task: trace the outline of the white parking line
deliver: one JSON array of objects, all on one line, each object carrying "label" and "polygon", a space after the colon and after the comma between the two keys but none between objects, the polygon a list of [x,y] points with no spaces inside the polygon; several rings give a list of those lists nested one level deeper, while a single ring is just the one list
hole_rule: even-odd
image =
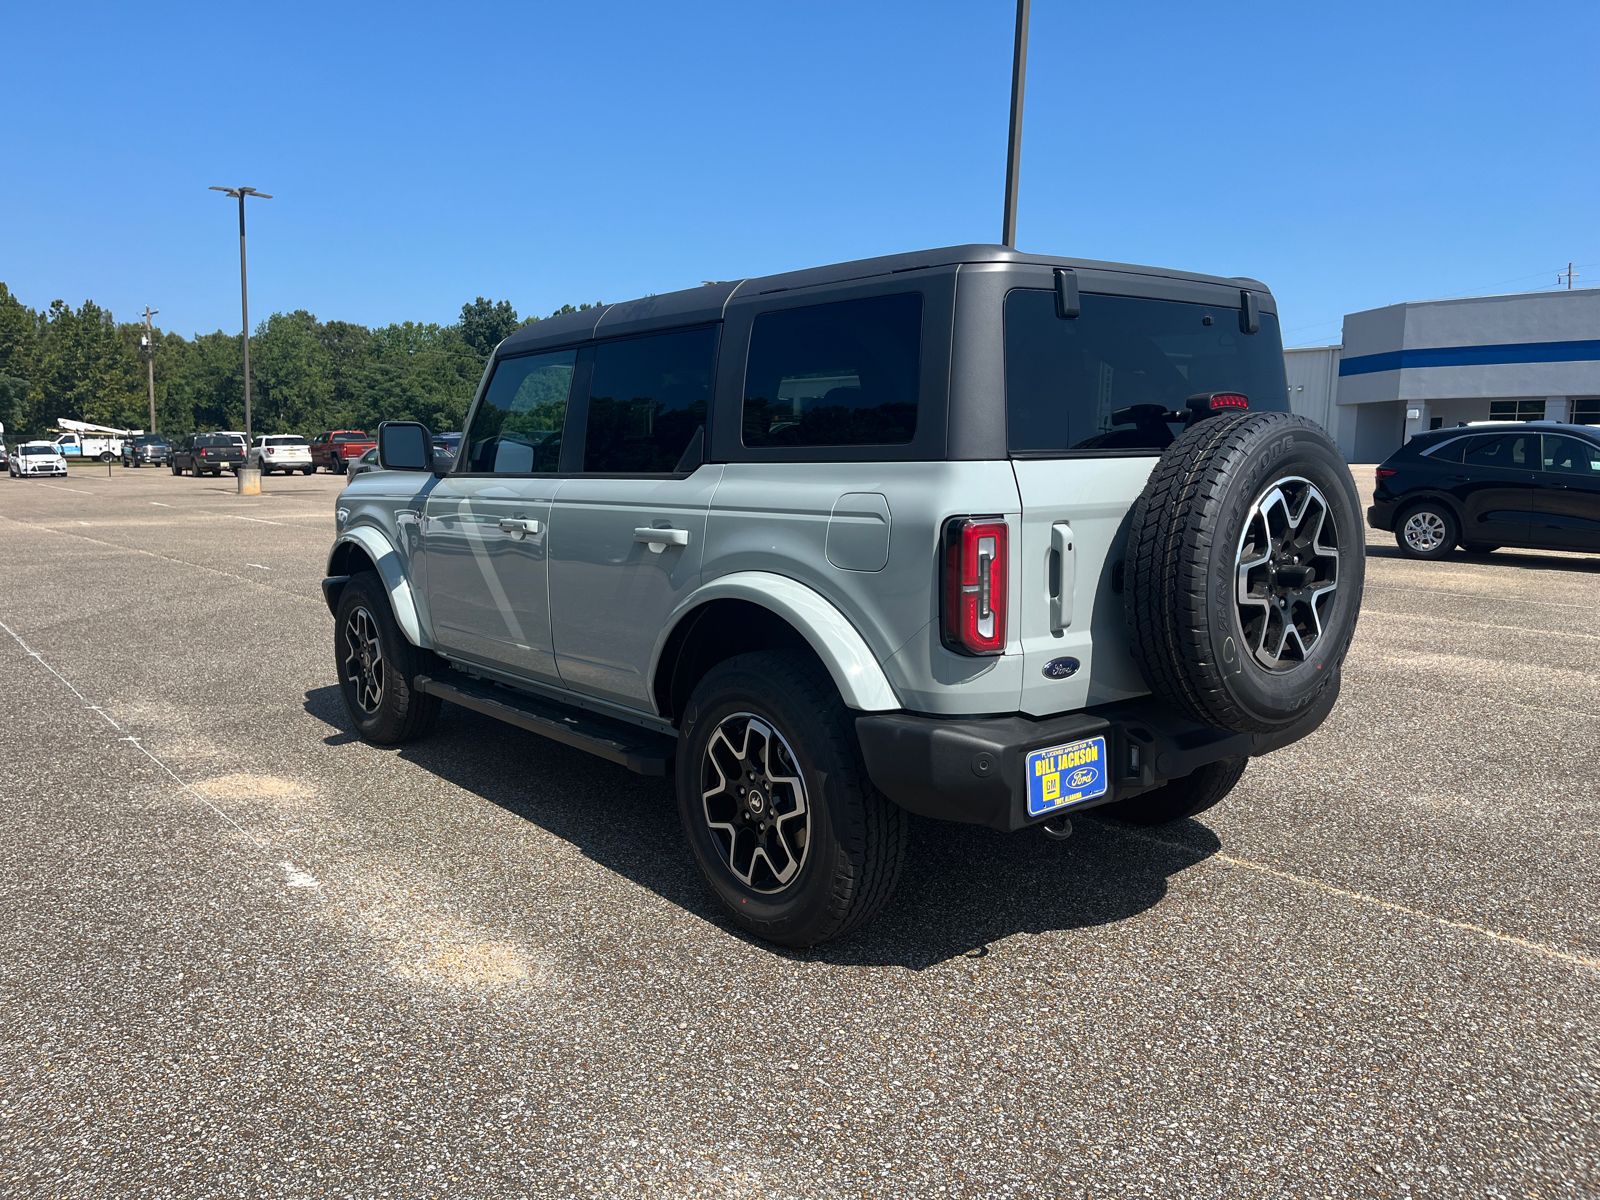
[{"label": "white parking line", "polygon": [[264,570],[270,570],[271,568],[262,564],[250,563],[245,563],[246,566]]},{"label": "white parking line", "polygon": [[247,517],[234,514],[215,514],[224,516],[228,518],[272,525],[281,525],[284,523],[269,520]]},{"label": "white parking line", "polygon": [[210,572],[254,586],[267,589],[278,595],[315,604],[320,608],[324,604],[319,596],[310,596],[261,581],[255,577],[240,576],[235,573],[203,563],[197,563],[157,553],[141,548],[111,542],[56,527],[36,524],[1,514],[0,519],[34,531],[50,535],[71,537],[122,552],[137,554],[176,564],[185,568]]},{"label": "white parking line", "polygon": [[[1600,970],[1600,959],[1572,953],[1548,944],[1505,933],[1482,926],[1448,918],[1403,904],[1344,888],[1257,862],[1219,852],[1202,861],[1216,860],[1235,868],[1253,871],[1374,907],[1423,919],[1451,929],[1475,934],[1494,941],[1510,944],[1569,964]],[[1168,849],[1193,855],[1193,848],[1127,829],[1117,829],[1129,837]]]},{"label": "white parking line", "polygon": [[[230,816],[184,781],[163,761],[144,746],[136,736],[130,735],[98,705],[91,704],[73,684],[27,644],[10,626],[0,621],[0,628],[16,642],[22,650],[58,679],[86,709],[95,713],[122,736],[119,740],[127,742],[146,756],[181,788],[212,811],[260,849],[267,850],[266,844],[242,827]],[[293,887],[317,887],[317,881],[309,874],[296,869],[291,862],[284,861],[278,864],[287,872],[287,885]]]},{"label": "white parking line", "polygon": [[149,503],[154,506],[169,507],[173,507],[172,505],[166,504],[162,502],[155,502],[153,501]]},{"label": "white parking line", "polygon": [[64,490],[81,494],[95,496],[97,493],[85,490],[43,483],[38,486],[54,489],[52,490]]}]

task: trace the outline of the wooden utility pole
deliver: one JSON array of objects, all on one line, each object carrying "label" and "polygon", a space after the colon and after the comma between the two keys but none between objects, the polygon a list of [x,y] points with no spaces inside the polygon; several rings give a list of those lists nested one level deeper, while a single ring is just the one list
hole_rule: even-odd
[{"label": "wooden utility pole", "polygon": [[1566,279],[1567,290],[1572,290],[1574,276],[1573,263],[1569,262],[1566,273],[1558,273],[1558,285],[1564,277]]},{"label": "wooden utility pole", "polygon": [[1016,219],[1021,149],[1021,141],[1030,9],[1030,0],[1018,0],[1015,37],[1006,187],[1002,242],[1008,248],[1016,248]]},{"label": "wooden utility pole", "polygon": [[146,305],[143,316],[146,325],[145,348],[145,356],[147,360],[147,368],[149,407],[149,432],[153,433],[157,432],[157,425],[153,371],[153,361],[156,348],[153,336],[153,327],[150,318],[160,312]]}]

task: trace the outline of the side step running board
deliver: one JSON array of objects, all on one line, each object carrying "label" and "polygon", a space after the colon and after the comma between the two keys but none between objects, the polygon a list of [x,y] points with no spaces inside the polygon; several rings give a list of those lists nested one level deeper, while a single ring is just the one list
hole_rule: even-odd
[{"label": "side step running board", "polygon": [[415,678],[416,689],[624,766],[635,773],[652,776],[668,776],[673,768],[676,746],[675,738],[484,681],[453,671],[448,681],[421,674]]}]

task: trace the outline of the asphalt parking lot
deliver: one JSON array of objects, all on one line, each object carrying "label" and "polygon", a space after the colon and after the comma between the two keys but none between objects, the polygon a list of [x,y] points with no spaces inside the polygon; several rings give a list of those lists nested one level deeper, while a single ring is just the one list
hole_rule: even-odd
[{"label": "asphalt parking lot", "polygon": [[233,495],[230,481],[78,467],[67,481],[0,481],[0,1097],[0,1193],[9,1196],[1424,1196],[1556,1197],[1600,1194],[1600,735],[1600,558],[1500,551],[1485,561],[1407,562],[1374,533],[1367,600],[1339,708],[1317,735],[1253,766],[1224,806],[1155,835],[1085,818],[1068,842],[920,822],[897,897],[863,934],[813,953],[780,952],[743,938],[721,919],[682,846],[669,786],[450,706],[431,739],[396,752],[366,746],[350,734],[332,679],[330,620],[319,591],[338,478],[271,478],[262,498]]}]

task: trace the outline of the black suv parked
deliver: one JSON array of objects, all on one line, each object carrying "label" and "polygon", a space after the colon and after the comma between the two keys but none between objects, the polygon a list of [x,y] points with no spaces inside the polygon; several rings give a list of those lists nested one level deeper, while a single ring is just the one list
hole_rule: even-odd
[{"label": "black suv parked", "polygon": [[1439,559],[1459,544],[1470,553],[1485,553],[1504,546],[1600,553],[1600,428],[1539,422],[1452,428],[1418,435],[1379,466],[1368,522],[1372,528],[1394,532],[1400,552],[1412,558]]},{"label": "black suv parked", "polygon": [[230,435],[215,433],[197,433],[188,436],[172,450],[170,461],[171,472],[176,476],[190,470],[198,478],[204,471],[218,477],[224,468],[237,471],[244,461],[244,452],[239,442]]},{"label": "black suv parked", "polygon": [[161,434],[136,434],[124,439],[121,455],[122,466],[137,468],[145,465],[165,465],[170,462],[172,451],[171,443]]}]

